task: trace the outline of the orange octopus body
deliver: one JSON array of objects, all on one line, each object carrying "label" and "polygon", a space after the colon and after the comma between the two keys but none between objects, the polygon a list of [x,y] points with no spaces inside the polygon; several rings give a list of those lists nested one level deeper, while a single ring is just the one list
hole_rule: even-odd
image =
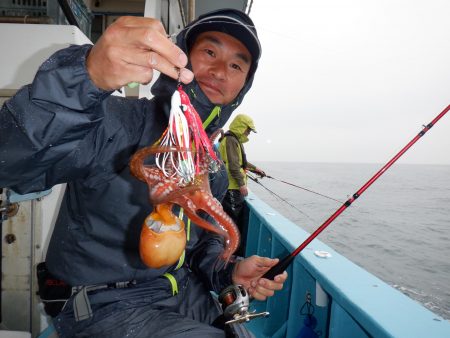
[{"label": "orange octopus body", "polygon": [[[222,257],[227,263],[232,255],[239,246],[240,238],[239,230],[232,220],[223,209],[221,203],[210,193],[208,174],[206,170],[202,173],[196,176],[193,182],[186,185],[180,185],[180,178],[176,175],[167,178],[157,166],[144,165],[144,159],[149,156],[158,153],[181,151],[174,147],[147,147],[138,151],[133,157],[130,163],[130,169],[132,174],[139,179],[147,183],[149,190],[149,199],[152,204],[157,206],[163,204],[167,204],[170,211],[173,204],[177,204],[184,209],[184,213],[196,224],[204,229],[218,234],[225,238],[225,247]],[[213,225],[199,216],[197,211],[203,211],[210,215],[216,222],[217,226]],[[141,244],[140,250],[145,250],[146,246]],[[141,252],[141,257],[149,255]],[[149,237],[145,237],[147,242]],[[168,245],[174,246],[168,242]]]},{"label": "orange octopus body", "polygon": [[[142,261],[148,266],[154,268],[160,268],[167,265],[172,265],[179,259],[183,252],[186,244],[186,239],[185,226],[183,221],[178,219],[172,214],[173,218],[169,224],[177,225],[175,229],[162,232],[152,231],[152,225],[156,223],[161,223],[164,210],[158,210],[158,212],[153,212],[147,216],[142,227],[140,238],[140,248],[139,250]],[[156,209],[172,207],[166,204],[157,206]]]}]

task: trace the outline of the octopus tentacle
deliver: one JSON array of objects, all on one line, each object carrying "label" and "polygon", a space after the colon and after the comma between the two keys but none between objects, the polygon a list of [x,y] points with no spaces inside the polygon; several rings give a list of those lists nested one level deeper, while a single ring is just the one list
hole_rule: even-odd
[{"label": "octopus tentacle", "polygon": [[149,167],[144,165],[144,160],[151,155],[154,155],[158,153],[170,152],[174,152],[181,151],[181,149],[174,147],[150,146],[149,147],[145,147],[136,152],[133,156],[129,164],[131,173],[137,178],[142,181],[146,182],[145,175],[145,169]]},{"label": "octopus tentacle", "polygon": [[181,206],[181,205],[177,202],[180,197],[184,195],[198,190],[202,188],[199,187],[194,185],[190,185],[181,189],[156,196],[153,195],[149,197],[149,198],[153,204],[158,204],[163,203],[167,201],[169,201],[173,204],[177,204]]},{"label": "octopus tentacle", "polygon": [[[200,195],[205,196],[200,199],[205,200],[212,196],[204,191],[200,190],[193,193],[185,194],[180,195],[178,198],[172,200],[173,203],[179,205],[183,208],[184,212],[188,217],[192,221],[197,225],[203,228],[208,231],[213,232],[225,238],[227,244],[230,237],[226,227],[220,226],[215,226],[198,215],[199,210],[205,211],[206,213],[210,214],[210,210],[204,208],[200,208],[198,204],[199,204],[198,197]],[[197,199],[192,197],[197,196]],[[201,206],[204,203],[200,203]]]},{"label": "octopus tentacle", "polygon": [[[210,194],[198,191],[194,200],[196,203],[196,208],[193,210],[187,210],[185,211],[189,218],[204,229],[208,230],[212,227],[212,231],[219,234],[224,234],[225,242],[225,248],[222,257],[227,264],[232,255],[238,248],[240,241],[240,233],[233,221],[223,209],[219,201]],[[197,215],[198,210],[202,210],[212,217],[220,227],[219,232],[217,227],[208,222]],[[201,221],[201,225],[197,223]]]},{"label": "octopus tentacle", "polygon": [[188,218],[197,225],[208,231],[213,232],[224,237],[227,242],[229,238],[229,234],[225,231],[221,229],[216,227],[209,222],[197,215],[197,210],[195,209],[186,208],[184,211]]},{"label": "octopus tentacle", "polygon": [[[209,138],[210,142],[213,143],[214,143],[215,139],[220,135],[220,137],[223,137],[224,133],[223,129],[220,128],[218,129],[212,133],[210,137]],[[219,140],[220,142],[220,139]]]}]

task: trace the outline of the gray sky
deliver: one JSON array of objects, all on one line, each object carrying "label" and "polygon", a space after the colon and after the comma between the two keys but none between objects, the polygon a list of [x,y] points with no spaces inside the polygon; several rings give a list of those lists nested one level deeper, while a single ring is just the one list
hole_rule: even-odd
[{"label": "gray sky", "polygon": [[[349,0],[302,0],[294,1],[280,0],[275,7],[274,2],[255,0],[250,14],[254,21],[263,45],[263,54],[253,87],[238,111],[254,117],[258,133],[252,134],[246,148],[250,161],[361,162],[385,163],[411,140],[421,129],[450,104],[450,0],[379,0],[375,1]],[[450,164],[450,111],[398,161],[403,163]]]}]

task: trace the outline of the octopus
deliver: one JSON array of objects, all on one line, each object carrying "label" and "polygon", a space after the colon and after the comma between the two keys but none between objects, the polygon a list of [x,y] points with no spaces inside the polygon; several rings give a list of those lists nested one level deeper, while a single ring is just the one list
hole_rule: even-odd
[{"label": "octopus", "polygon": [[[210,192],[207,164],[201,166],[201,170],[196,174],[194,180],[188,183],[182,183],[179,176],[172,172],[167,176],[155,165],[145,165],[144,160],[150,156],[160,153],[187,151],[176,147],[150,146],[141,149],[134,154],[130,162],[130,170],[133,176],[147,184],[149,201],[154,207],[153,212],[147,216],[142,226],[139,248],[141,259],[148,267],[157,268],[175,263],[183,253],[186,243],[186,234],[184,228],[184,222],[172,213],[173,206],[177,205],[183,208],[184,212],[192,222],[206,230],[217,234],[224,238],[225,247],[222,257],[226,265],[240,244],[240,234],[238,228],[223,209],[221,204]],[[207,213],[214,219],[217,225],[212,224],[198,215],[200,211]]]}]

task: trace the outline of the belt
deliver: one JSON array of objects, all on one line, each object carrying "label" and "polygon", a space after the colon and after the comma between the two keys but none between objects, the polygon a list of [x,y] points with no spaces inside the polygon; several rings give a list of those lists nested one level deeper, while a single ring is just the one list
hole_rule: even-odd
[{"label": "belt", "polygon": [[116,289],[126,288],[137,284],[136,280],[130,280],[132,281],[118,282],[114,283],[102,284],[83,286],[78,286],[72,287],[72,295],[75,295],[73,302],[74,317],[76,321],[84,320],[92,317],[93,315],[90,303],[88,296],[88,293],[98,290],[115,288]]},{"label": "belt", "polygon": [[103,284],[99,284],[84,286],[78,286],[72,287],[72,295],[77,293],[83,289],[84,287],[88,293],[89,292],[90,292],[103,289],[109,289],[113,288],[117,289],[126,288],[137,284],[137,280],[130,280],[130,281],[111,283]]},{"label": "belt", "polygon": [[[91,285],[83,286],[78,286],[72,287],[72,295],[75,295],[73,299],[73,308],[75,321],[80,321],[93,317],[93,312],[90,303],[89,299],[88,294],[94,291],[108,289],[120,289],[129,287],[137,284],[137,280],[133,280],[129,281],[121,282],[102,284]],[[178,284],[176,278],[171,274],[167,272],[161,276],[167,278],[171,286],[173,296],[178,295]]]}]

